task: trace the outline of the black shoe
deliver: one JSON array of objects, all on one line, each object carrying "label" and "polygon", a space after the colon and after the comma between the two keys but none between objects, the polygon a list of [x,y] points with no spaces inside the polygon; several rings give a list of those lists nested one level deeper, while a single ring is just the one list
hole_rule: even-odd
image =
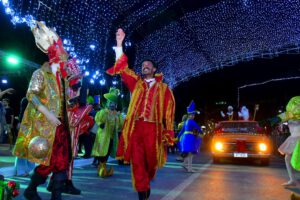
[{"label": "black shoe", "polygon": [[139,200],[147,200],[147,192],[138,192],[138,194]]},{"label": "black shoe", "polygon": [[64,182],[63,180],[61,181],[53,180],[53,185],[52,189],[51,200],[62,200],[62,199],[61,195],[63,190],[65,180]]},{"label": "black shoe", "polygon": [[52,189],[51,200],[62,200],[62,199],[61,195],[65,187],[65,183],[67,182],[67,172],[65,171],[59,171],[61,172],[57,172],[53,173],[53,184]]},{"label": "black shoe", "polygon": [[97,167],[99,163],[97,158],[94,157],[94,159],[92,165],[93,166]]},{"label": "black shoe", "polygon": [[[71,180],[66,180],[68,181],[65,181],[62,187],[63,187],[62,192],[63,193],[74,195],[79,195],[81,194],[81,190],[78,189],[74,187],[74,186]],[[48,185],[47,190],[50,192],[52,192],[53,184],[53,180],[51,179]]]},{"label": "black shoe", "polygon": [[124,160],[118,160],[118,165],[124,165]]},{"label": "black shoe", "polygon": [[23,194],[26,199],[29,200],[42,200],[38,194],[36,188],[35,190],[27,188],[26,190],[25,188],[24,194]]},{"label": "black shoe", "polygon": [[90,164],[95,167],[98,167],[98,165],[99,164],[95,163]]},{"label": "black shoe", "polygon": [[25,190],[24,193],[24,197],[28,200],[41,200],[40,196],[38,195],[37,190],[38,185],[44,184],[46,181],[47,177],[44,177],[40,175],[35,172],[34,172],[31,178],[30,182],[28,186]]},{"label": "black shoe", "polygon": [[92,157],[90,155],[86,155],[86,154],[82,156],[83,157],[81,158],[88,159]]},{"label": "black shoe", "polygon": [[75,195],[79,195],[81,194],[81,190],[78,189],[74,187],[72,180],[67,180],[66,185],[65,183],[65,188],[63,192],[69,194]]},{"label": "black shoe", "polygon": [[50,180],[46,189],[48,190],[46,191],[52,192],[53,185],[53,181],[51,178]]}]

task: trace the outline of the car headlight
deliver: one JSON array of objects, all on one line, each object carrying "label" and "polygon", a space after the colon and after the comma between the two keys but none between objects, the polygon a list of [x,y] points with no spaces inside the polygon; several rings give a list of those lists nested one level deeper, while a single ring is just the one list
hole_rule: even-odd
[{"label": "car headlight", "polygon": [[264,143],[260,143],[259,146],[259,150],[262,151],[266,151],[267,149],[267,145]]},{"label": "car headlight", "polygon": [[222,151],[223,149],[223,143],[221,142],[216,142],[215,145],[215,149],[219,151]]}]

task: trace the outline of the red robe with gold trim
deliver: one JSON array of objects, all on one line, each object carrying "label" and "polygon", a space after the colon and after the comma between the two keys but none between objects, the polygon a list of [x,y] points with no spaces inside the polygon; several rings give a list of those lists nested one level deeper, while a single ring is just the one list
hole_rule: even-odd
[{"label": "red robe with gold trim", "polygon": [[173,94],[171,90],[166,84],[162,82],[163,78],[162,74],[155,75],[155,83],[150,89],[141,77],[135,74],[135,72],[128,68],[127,58],[124,53],[117,61],[114,66],[106,71],[109,75],[120,74],[123,81],[130,91],[132,95],[128,110],[122,131],[122,136],[117,154],[117,158],[122,159],[126,162],[130,162],[131,158],[131,153],[132,133],[133,133],[136,121],[140,118],[148,122],[155,122],[156,126],[156,147],[157,167],[162,167],[166,161],[166,145],[172,145],[174,134],[173,128],[175,107],[175,102]]}]

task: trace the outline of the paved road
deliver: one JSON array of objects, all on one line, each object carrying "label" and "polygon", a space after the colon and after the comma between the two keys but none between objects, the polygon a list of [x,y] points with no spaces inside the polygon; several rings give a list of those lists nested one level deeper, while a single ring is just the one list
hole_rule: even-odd
[{"label": "paved road", "polygon": [[0,144],[0,168],[3,167],[9,167],[14,165],[15,157],[13,156],[12,155],[10,148],[9,150],[9,145],[7,144]]},{"label": "paved road", "polygon": [[[284,166],[283,158],[277,157],[272,158],[270,166],[260,166],[258,162],[249,162],[224,160],[222,164],[215,165],[211,163],[211,159],[209,153],[200,153],[195,160],[195,168],[198,172],[193,174],[185,172],[180,163],[175,161],[175,155],[170,155],[168,163],[164,168],[159,170],[156,179],[151,183],[152,187],[152,191],[151,200],[251,200],[287,200],[292,190],[300,194],[300,186],[297,188],[285,189],[280,185],[287,180],[287,175]],[[133,190],[131,185],[130,166],[118,166],[113,160],[110,164],[114,165],[115,172],[114,176],[106,179],[99,178],[96,174],[96,168],[89,166],[75,169],[74,183],[82,190],[82,195],[78,196],[64,195],[63,199],[69,200],[90,199],[113,200],[126,199],[133,200],[137,199],[137,195]],[[39,188],[42,199],[50,199],[50,193],[46,192],[45,185]],[[14,178],[21,183],[21,194],[28,182],[28,178]],[[24,199],[21,195],[16,200]]]}]

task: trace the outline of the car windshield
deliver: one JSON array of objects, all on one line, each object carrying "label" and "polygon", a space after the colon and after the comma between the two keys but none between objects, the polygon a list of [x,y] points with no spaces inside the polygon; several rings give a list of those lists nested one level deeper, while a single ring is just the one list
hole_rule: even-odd
[{"label": "car windshield", "polygon": [[259,128],[260,129],[257,123],[255,122],[221,122],[218,127],[217,129],[218,129],[223,133],[247,133],[254,134],[258,133]]}]

